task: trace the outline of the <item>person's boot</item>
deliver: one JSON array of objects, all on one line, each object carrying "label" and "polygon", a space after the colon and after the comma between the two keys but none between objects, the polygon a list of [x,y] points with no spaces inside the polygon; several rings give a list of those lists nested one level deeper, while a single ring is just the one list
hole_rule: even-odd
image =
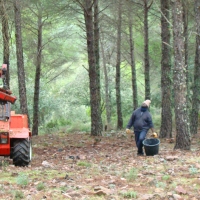
[{"label": "person's boot", "polygon": [[138,151],[137,156],[144,156],[144,153],[143,152],[139,152]]}]

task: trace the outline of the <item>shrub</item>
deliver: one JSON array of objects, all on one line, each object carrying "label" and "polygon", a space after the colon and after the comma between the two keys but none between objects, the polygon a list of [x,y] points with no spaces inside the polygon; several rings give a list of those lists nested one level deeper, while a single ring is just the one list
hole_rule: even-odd
[{"label": "shrub", "polygon": [[40,182],[36,187],[37,190],[40,191],[44,189],[45,187],[44,183]]},{"label": "shrub", "polygon": [[191,174],[197,174],[198,173],[198,169],[192,166],[189,168],[190,175]]},{"label": "shrub", "polygon": [[24,199],[24,195],[22,191],[15,191],[14,195],[14,199],[17,200]]},{"label": "shrub", "polygon": [[163,175],[162,180],[167,180],[171,177],[169,175]]},{"label": "shrub", "polygon": [[129,172],[124,175],[124,176],[128,181],[132,181],[136,179],[138,175],[138,170],[134,168],[132,168]]},{"label": "shrub", "polygon": [[27,186],[28,184],[28,176],[22,173],[21,173],[17,176],[16,181],[16,183],[19,185],[23,186]]}]

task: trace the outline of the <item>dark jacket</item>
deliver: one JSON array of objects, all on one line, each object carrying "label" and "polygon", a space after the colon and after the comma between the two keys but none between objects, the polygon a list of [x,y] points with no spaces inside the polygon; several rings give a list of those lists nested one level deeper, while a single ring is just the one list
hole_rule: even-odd
[{"label": "dark jacket", "polygon": [[145,129],[145,130],[149,130],[149,129],[154,127],[152,120],[152,118],[150,112],[147,110],[143,112],[141,112],[141,107],[139,108],[134,111],[133,112],[131,117],[126,128],[130,129],[133,125],[134,129],[134,131],[141,131]]}]

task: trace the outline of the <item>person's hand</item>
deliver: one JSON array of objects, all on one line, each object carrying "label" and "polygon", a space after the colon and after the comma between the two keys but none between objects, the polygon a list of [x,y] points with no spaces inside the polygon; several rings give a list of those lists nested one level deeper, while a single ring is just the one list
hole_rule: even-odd
[{"label": "person's hand", "polygon": [[153,132],[151,135],[151,137],[157,138],[158,136],[156,132]]},{"label": "person's hand", "polygon": [[126,134],[129,135],[132,133],[130,129],[126,129]]},{"label": "person's hand", "polygon": [[130,129],[126,129],[126,135],[129,141],[130,139],[131,141],[132,136],[132,132],[133,133]]}]

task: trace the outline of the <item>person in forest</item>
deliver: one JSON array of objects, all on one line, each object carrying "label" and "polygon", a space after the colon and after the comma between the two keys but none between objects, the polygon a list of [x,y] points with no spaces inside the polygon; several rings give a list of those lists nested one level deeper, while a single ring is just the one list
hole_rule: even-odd
[{"label": "person in forest", "polygon": [[140,107],[135,110],[134,110],[126,127],[126,132],[129,136],[132,133],[131,128],[133,126],[135,136],[135,140],[137,148],[138,148],[137,155],[140,156],[144,155],[143,148],[143,142],[149,129],[151,129],[153,138],[154,137],[157,137],[157,134],[155,132],[151,114],[150,113],[148,109],[150,105],[151,101],[149,100],[145,100]]}]

